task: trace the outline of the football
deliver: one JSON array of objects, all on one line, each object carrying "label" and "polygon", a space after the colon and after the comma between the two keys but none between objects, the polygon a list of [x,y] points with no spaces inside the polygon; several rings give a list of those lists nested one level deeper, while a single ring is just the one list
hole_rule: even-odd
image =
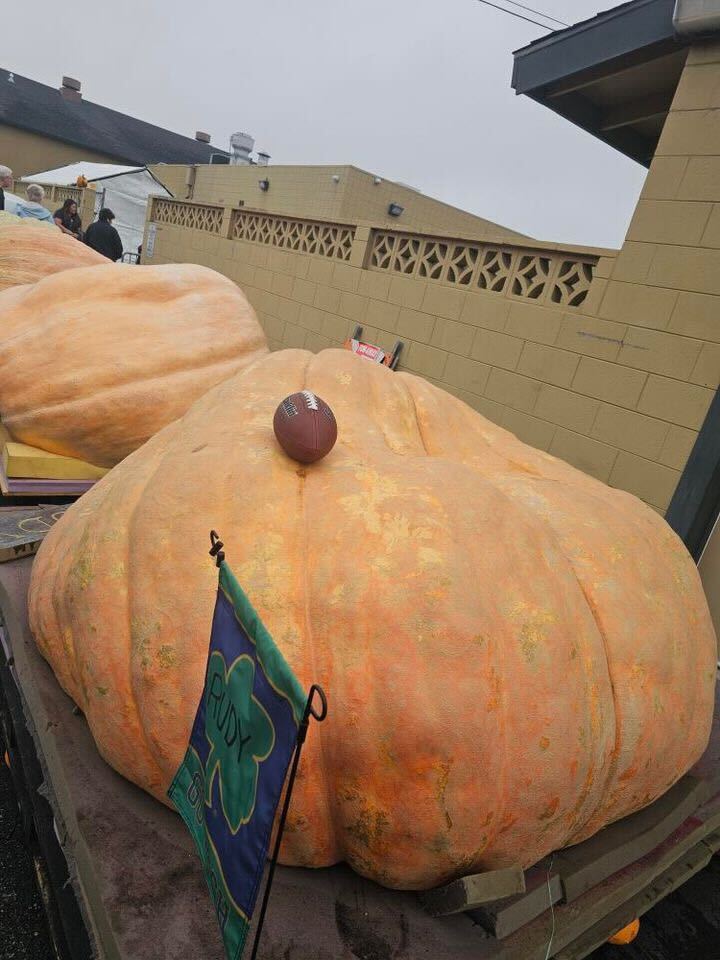
[{"label": "football", "polygon": [[279,405],[274,415],[273,426],[277,440],[288,456],[301,463],[308,464],[320,460],[332,450],[337,438],[337,426],[334,414],[328,404],[308,389],[286,397]]}]

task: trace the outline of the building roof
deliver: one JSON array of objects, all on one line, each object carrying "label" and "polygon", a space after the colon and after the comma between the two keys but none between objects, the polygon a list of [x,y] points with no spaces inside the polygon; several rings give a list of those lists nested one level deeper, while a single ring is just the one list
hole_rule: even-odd
[{"label": "building roof", "polygon": [[84,99],[66,99],[59,90],[0,68],[0,123],[77,146],[83,150],[102,153],[127,163],[143,166],[152,163],[209,163],[213,153],[228,155],[225,151],[206,143],[170,131]]},{"label": "building roof", "polygon": [[632,0],[570,27],[553,32],[516,51],[512,84],[518,94],[526,94],[630,157],[647,166],[651,161],[687,56],[688,41],[677,36],[673,27],[674,0]]}]

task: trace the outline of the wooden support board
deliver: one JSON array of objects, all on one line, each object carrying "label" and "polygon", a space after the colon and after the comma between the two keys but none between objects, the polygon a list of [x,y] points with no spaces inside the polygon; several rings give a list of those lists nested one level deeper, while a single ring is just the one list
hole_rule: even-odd
[{"label": "wooden support board", "polygon": [[621,906],[593,926],[566,948],[555,954],[555,960],[582,960],[607,942],[612,935],[622,929],[634,919],[641,917],[662,899],[673,892],[707,865],[714,854],[720,850],[720,832],[715,832],[692,848],[687,854],[662,873],[637,895],[629,899]]},{"label": "wooden support board", "polygon": [[555,854],[555,863],[561,878],[565,902],[571,902],[599,883],[650,852],[658,846],[709,798],[708,784],[687,775],[650,806],[607,827],[578,846],[567,848]]},{"label": "wooden support board", "polygon": [[686,821],[720,786],[712,780],[686,776],[652,805],[607,827],[581,844],[557,852],[553,858],[551,873],[548,878],[548,860],[528,871],[526,877],[526,890],[524,894],[477,907],[472,913],[473,918],[498,939],[504,939],[535,919],[552,905],[564,901],[570,903],[618,872],[651,852]]},{"label": "wooden support board", "polygon": [[[575,952],[574,943],[591,928],[632,900],[666,871],[687,861],[687,854],[720,828],[720,795],[713,798],[684,823],[648,855],[619,871],[571,903],[561,903],[554,906],[554,917],[547,911],[503,941],[501,957],[505,960],[545,960],[551,933],[553,929],[551,957],[566,951],[565,956],[573,959],[584,954]],[[709,853],[707,859],[698,863],[696,869],[701,869],[710,857]]]},{"label": "wooden support board", "polygon": [[108,471],[73,458],[56,455],[12,440],[6,427],[0,422],[0,493],[5,496],[31,497],[78,496],[85,492]]},{"label": "wooden support board", "polygon": [[487,903],[470,910],[469,914],[473,920],[498,939],[502,940],[542,914],[551,906],[560,902],[563,895],[561,879],[554,864],[547,859],[526,871],[525,878],[526,890],[524,894],[509,897],[493,903]]},{"label": "wooden support board", "polygon": [[26,478],[8,478],[0,460],[0,492],[5,496],[32,497],[32,498],[62,496],[79,496],[88,491],[94,484],[96,480],[65,480]]},{"label": "wooden support board", "polygon": [[97,467],[84,461],[71,457],[54,454],[26,444],[9,441],[4,444],[2,455],[3,471],[8,480],[19,479],[54,480],[98,480],[108,472],[106,468]]},{"label": "wooden support board", "polygon": [[424,892],[420,898],[423,905],[430,915],[440,917],[468,911],[479,905],[525,892],[525,873],[518,865],[508,868],[467,876],[440,887]]}]

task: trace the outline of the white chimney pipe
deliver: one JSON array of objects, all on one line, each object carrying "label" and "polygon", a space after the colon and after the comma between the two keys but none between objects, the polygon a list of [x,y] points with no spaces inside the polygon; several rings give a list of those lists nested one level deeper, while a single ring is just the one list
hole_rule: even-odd
[{"label": "white chimney pipe", "polygon": [[236,132],[231,135],[230,140],[230,165],[250,165],[250,155],[255,143],[254,139],[251,135],[241,132]]}]

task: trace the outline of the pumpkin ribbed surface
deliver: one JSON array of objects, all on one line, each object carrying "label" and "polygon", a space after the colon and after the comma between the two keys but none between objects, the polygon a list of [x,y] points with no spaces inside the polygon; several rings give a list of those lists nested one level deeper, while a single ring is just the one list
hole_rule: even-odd
[{"label": "pumpkin ribbed surface", "polygon": [[[34,566],[30,604],[31,623],[38,645],[69,695],[82,707],[102,754],[118,771],[161,799],[184,753],[203,682],[217,576],[207,552],[209,528],[220,530],[231,567],[302,683],[320,682],[329,694],[330,718],[310,730],[281,855],[284,863],[317,866],[346,860],[359,872],[393,888],[425,888],[461,874],[518,862],[524,866],[651,802],[689,768],[706,746],[711,722],[715,672],[715,638],[694,563],[665,522],[644,504],[523,443],[429,383],[333,350],[315,355],[291,349],[271,355],[216,388],[100,482],[49,532]],[[279,399],[306,388],[330,403],[338,421],[338,443],[325,459],[305,469],[285,456],[274,439],[271,420]]]},{"label": "pumpkin ribbed surface", "polygon": [[47,276],[70,268],[108,263],[107,259],[97,252],[74,238],[62,233],[58,227],[28,219],[21,219],[9,213],[0,212],[0,291],[15,285],[33,283]]},{"label": "pumpkin ribbed surface", "polygon": [[0,293],[0,417],[15,439],[55,453],[76,457],[99,466],[113,466],[167,424],[181,416],[207,390],[268,351],[266,339],[250,304],[235,283],[207,268],[193,265],[123,266],[104,261],[104,265],[61,272],[32,285],[11,288]]}]

